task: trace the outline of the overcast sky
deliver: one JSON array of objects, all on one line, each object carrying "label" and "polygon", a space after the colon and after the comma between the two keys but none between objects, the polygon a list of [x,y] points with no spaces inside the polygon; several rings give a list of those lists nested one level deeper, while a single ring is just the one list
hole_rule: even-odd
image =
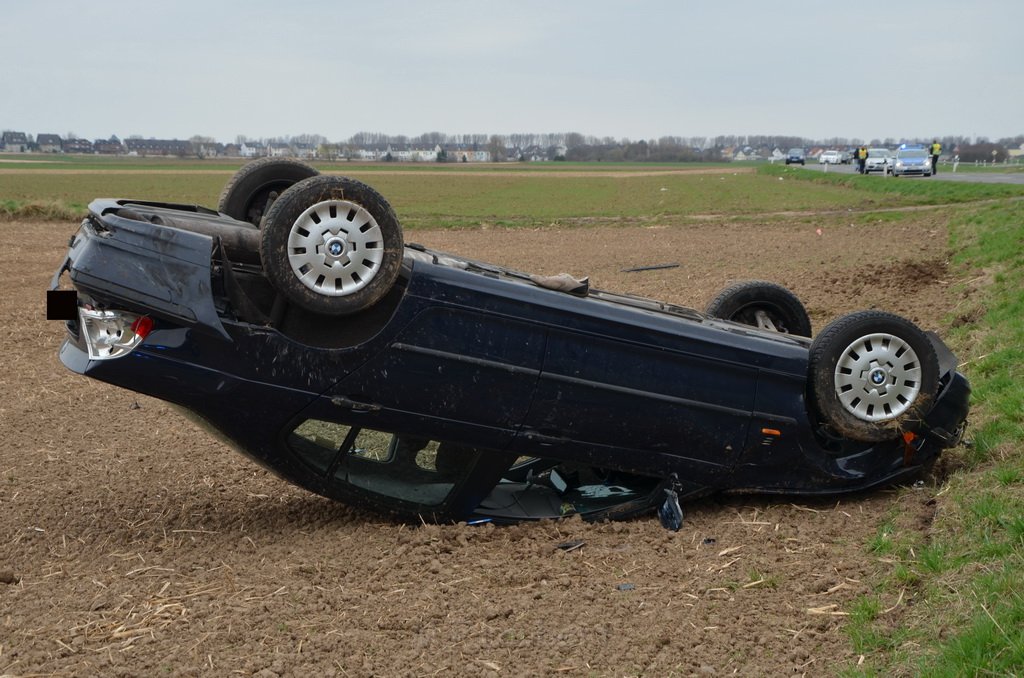
[{"label": "overcast sky", "polygon": [[1024,0],[657,0],[628,2],[597,0],[361,0],[168,0],[0,0],[0,129],[99,138],[112,135],[186,139],[197,134],[223,141],[311,133],[339,142],[361,131],[413,136],[432,131],[450,133],[576,132],[636,140],[671,135],[763,134],[870,139],[959,135],[995,138],[1024,134]]}]

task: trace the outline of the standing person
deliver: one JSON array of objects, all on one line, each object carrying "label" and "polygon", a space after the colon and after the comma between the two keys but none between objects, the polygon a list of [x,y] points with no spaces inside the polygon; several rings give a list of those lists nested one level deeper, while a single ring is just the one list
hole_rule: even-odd
[{"label": "standing person", "polygon": [[937,162],[938,158],[941,153],[941,144],[935,139],[930,147],[932,175],[937,175]]},{"label": "standing person", "polygon": [[868,152],[866,147],[862,146],[857,149],[857,156],[858,174],[864,174],[865,170],[866,160],[868,156]]}]

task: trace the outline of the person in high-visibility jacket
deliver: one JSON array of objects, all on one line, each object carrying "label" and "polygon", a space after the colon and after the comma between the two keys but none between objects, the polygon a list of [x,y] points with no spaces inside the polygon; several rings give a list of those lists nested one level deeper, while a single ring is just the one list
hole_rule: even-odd
[{"label": "person in high-visibility jacket", "polygon": [[931,163],[932,175],[937,174],[937,161],[941,153],[941,144],[936,140],[934,140],[930,147]]},{"label": "person in high-visibility jacket", "polygon": [[868,152],[866,147],[862,146],[857,149],[857,156],[858,172],[864,175],[865,171],[866,160],[868,156]]}]

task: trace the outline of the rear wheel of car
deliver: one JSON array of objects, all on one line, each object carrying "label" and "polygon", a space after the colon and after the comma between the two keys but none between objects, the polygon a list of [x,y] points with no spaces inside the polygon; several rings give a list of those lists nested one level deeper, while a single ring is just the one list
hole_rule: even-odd
[{"label": "rear wheel of car", "polygon": [[722,290],[708,305],[705,311],[707,315],[765,329],[807,337],[811,337],[811,323],[805,308],[797,296],[786,288],[774,283],[754,280],[737,283]]},{"label": "rear wheel of car", "polygon": [[290,300],[308,311],[333,316],[355,313],[376,303],[390,290],[398,275],[404,252],[402,231],[394,211],[385,199],[371,187],[352,179],[334,176],[315,176],[296,183],[281,194],[268,211],[261,235],[260,254],[264,269],[272,284]]},{"label": "rear wheel of car", "polygon": [[258,227],[273,193],[279,194],[299,181],[320,174],[315,168],[300,160],[288,158],[261,158],[244,165],[225,186],[221,194],[218,204],[219,211],[241,221],[246,221]]},{"label": "rear wheel of car", "polygon": [[897,315],[879,311],[862,311],[841,317],[829,324],[815,339],[810,348],[809,379],[812,401],[823,421],[841,435],[857,441],[877,442],[897,438],[901,431],[919,421],[933,401],[938,389],[939,368],[936,352],[926,334],[910,321]]}]

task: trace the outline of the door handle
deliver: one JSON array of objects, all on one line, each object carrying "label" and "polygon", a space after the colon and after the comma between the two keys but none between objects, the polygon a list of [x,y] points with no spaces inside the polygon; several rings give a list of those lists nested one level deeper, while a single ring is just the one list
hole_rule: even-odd
[{"label": "door handle", "polygon": [[337,406],[349,409],[355,412],[375,412],[381,409],[380,405],[372,403],[367,403],[354,400],[346,396],[335,396],[331,398],[331,403]]},{"label": "door handle", "polygon": [[527,429],[522,431],[520,435],[526,440],[541,447],[548,447],[563,444],[571,440],[565,437],[555,436],[533,429]]}]

